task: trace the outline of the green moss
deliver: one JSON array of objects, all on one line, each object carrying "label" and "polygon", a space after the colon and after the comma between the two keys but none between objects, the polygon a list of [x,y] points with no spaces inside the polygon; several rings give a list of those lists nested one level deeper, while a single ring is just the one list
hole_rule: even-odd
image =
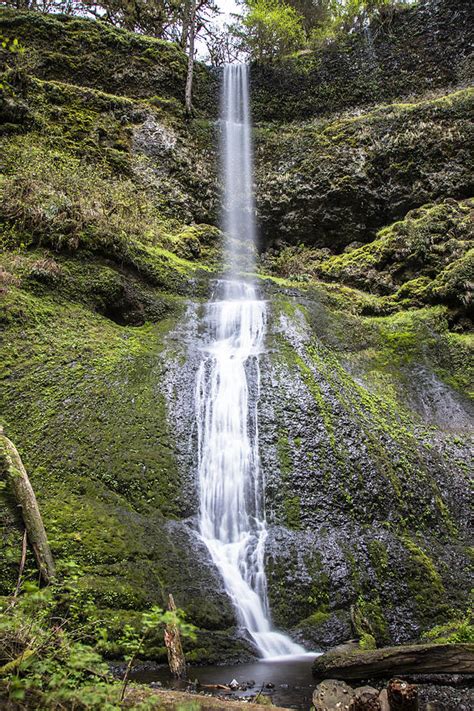
[{"label": "green moss", "polygon": [[443,203],[424,206],[408,213],[403,220],[381,230],[373,241],[356,249],[349,249],[338,255],[332,255],[328,249],[316,249],[302,245],[285,247],[280,253],[267,255],[262,262],[265,269],[297,281],[314,279],[320,277],[344,282],[368,291],[375,291],[382,296],[387,295],[381,303],[385,309],[397,309],[442,302],[461,311],[466,307],[469,301],[469,290],[474,276],[471,245],[473,236],[471,216],[472,200],[460,201],[449,200]]},{"label": "green moss", "polygon": [[411,538],[406,535],[400,538],[410,557],[407,563],[407,586],[416,605],[420,618],[425,622],[436,620],[446,615],[447,609],[445,598],[445,589],[440,575],[433,561],[423,549]]},{"label": "green moss", "polygon": [[374,539],[369,541],[368,546],[369,558],[378,580],[379,584],[382,584],[390,575],[388,552],[386,547],[381,541]]},{"label": "green moss", "polygon": [[[18,446],[42,507],[55,552],[62,557],[78,557],[79,562],[95,565],[108,562],[109,552],[116,561],[134,556],[130,528],[122,518],[133,511],[145,511],[151,507],[168,516],[175,516],[180,511],[179,476],[170,443],[173,437],[168,429],[164,399],[157,386],[161,374],[160,353],[163,349],[163,335],[172,325],[173,319],[133,328],[121,326],[87,309],[85,305],[64,300],[56,290],[54,296],[43,293],[39,295],[11,286],[3,302],[2,319],[6,327],[1,373],[1,389],[3,421],[8,433]],[[68,275],[79,274],[83,284],[88,270],[92,288],[99,269],[76,264]],[[117,519],[111,512],[114,506],[125,507]],[[174,318],[179,311],[177,304],[172,307]],[[88,299],[86,289],[81,298]]]},{"label": "green moss", "polygon": [[372,634],[367,633],[363,633],[359,641],[359,647],[364,650],[368,650],[375,649],[377,645],[375,639]]},{"label": "green moss", "polygon": [[[184,100],[184,87],[186,75],[186,57],[176,44],[117,29],[105,23],[62,15],[52,15],[27,12],[18,13],[7,9],[2,11],[0,23],[3,34],[17,37],[28,50],[31,56],[42,60],[34,66],[34,73],[40,76],[93,87],[119,94],[134,96],[152,95],[158,93],[168,99]],[[197,79],[196,106],[204,99],[206,91],[205,84],[208,76],[203,68],[198,67]]]},{"label": "green moss", "polygon": [[289,529],[299,530],[301,527],[301,504],[300,497],[295,496],[293,497],[285,498],[283,502],[284,510],[285,522]]},{"label": "green moss", "polygon": [[382,645],[387,643],[390,638],[388,627],[388,623],[385,617],[379,595],[377,594],[370,599],[360,595],[353,609],[353,613],[352,617],[356,633],[360,636],[360,648],[367,649],[373,648],[377,645]]},{"label": "green moss", "polygon": [[330,613],[319,610],[311,615],[307,618],[301,623],[302,626],[306,624],[313,626],[319,626],[325,623],[331,617]]}]

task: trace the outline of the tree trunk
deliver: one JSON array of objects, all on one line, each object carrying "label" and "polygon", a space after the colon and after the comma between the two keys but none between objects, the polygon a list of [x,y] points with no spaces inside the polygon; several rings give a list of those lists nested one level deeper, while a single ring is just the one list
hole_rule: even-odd
[{"label": "tree trunk", "polygon": [[189,9],[188,52],[188,62],[185,95],[185,106],[186,112],[189,116],[192,111],[192,85],[193,81],[194,59],[195,28],[196,26],[196,0],[191,0]]},{"label": "tree trunk", "polygon": [[423,644],[383,648],[376,650],[364,651],[360,650],[328,652],[317,658],[313,665],[313,674],[318,678],[335,677],[339,679],[355,679],[388,678],[398,674],[443,673],[470,674],[474,673],[474,644]]},{"label": "tree trunk", "polygon": [[[186,678],[187,674],[185,658],[182,647],[180,633],[178,627],[174,624],[168,624],[166,628],[164,638],[167,649],[169,666],[172,676],[179,679]],[[173,612],[177,609],[172,595],[170,593],[168,604],[168,610]]]},{"label": "tree trunk", "polygon": [[0,427],[0,466],[4,470],[7,480],[11,487],[14,499],[21,510],[29,542],[33,550],[41,576],[45,583],[50,583],[55,576],[55,568],[54,563],[36,498],[32,487],[20,457],[14,445],[3,433],[3,428]]},{"label": "tree trunk", "polygon": [[183,51],[186,51],[189,30],[190,16],[190,0],[186,0],[184,4],[183,20],[179,44]]}]

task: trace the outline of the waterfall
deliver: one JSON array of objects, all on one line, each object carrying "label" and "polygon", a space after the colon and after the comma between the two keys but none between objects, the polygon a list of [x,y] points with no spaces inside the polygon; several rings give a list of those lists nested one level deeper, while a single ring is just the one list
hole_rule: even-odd
[{"label": "waterfall", "polygon": [[196,416],[198,428],[198,466],[200,493],[200,533],[221,575],[241,625],[247,629],[263,658],[304,653],[304,649],[283,634],[272,628],[268,602],[264,558],[266,531],[264,507],[264,484],[259,464],[258,438],[259,356],[263,349],[266,320],[266,304],[259,297],[253,283],[239,279],[238,273],[244,266],[245,244],[250,245],[252,254],[255,243],[255,225],[252,181],[253,175],[248,90],[248,68],[243,65],[227,65],[224,69],[221,121],[222,126],[223,224],[227,237],[225,260],[230,267],[231,279],[217,283],[218,297],[207,305],[206,314],[207,337],[196,383]]}]

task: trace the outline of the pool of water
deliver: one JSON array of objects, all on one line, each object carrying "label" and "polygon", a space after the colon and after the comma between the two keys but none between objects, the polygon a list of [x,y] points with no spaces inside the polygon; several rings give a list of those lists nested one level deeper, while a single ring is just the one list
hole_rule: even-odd
[{"label": "pool of water", "polygon": [[[308,711],[311,705],[312,692],[315,686],[311,671],[312,663],[317,654],[308,654],[296,657],[281,657],[273,659],[261,660],[238,665],[189,667],[189,681],[198,680],[197,692],[213,692],[220,696],[227,695],[231,698],[246,698],[254,696],[260,691],[272,698],[273,704],[301,711]],[[138,670],[131,675],[135,681],[147,684],[158,681],[165,686],[178,689],[187,689],[187,683],[171,680],[167,666],[151,670]],[[245,688],[230,692],[220,689],[208,688],[214,685],[229,685],[234,679]]]}]

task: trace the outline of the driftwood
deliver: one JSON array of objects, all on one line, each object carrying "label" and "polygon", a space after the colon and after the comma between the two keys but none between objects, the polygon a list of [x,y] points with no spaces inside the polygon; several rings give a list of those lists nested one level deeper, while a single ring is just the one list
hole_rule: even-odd
[{"label": "driftwood", "polygon": [[[186,663],[181,641],[180,633],[176,624],[168,624],[165,629],[164,640],[167,648],[169,668],[173,677],[180,679],[186,678],[187,674]],[[173,612],[177,609],[172,595],[169,593],[168,606],[168,610]]]},{"label": "driftwood", "polygon": [[45,583],[50,583],[55,576],[55,568],[54,563],[36,498],[35,494],[18,452],[13,444],[3,433],[3,429],[0,425],[0,465],[5,473],[15,501],[22,511],[22,515],[29,542],[32,548],[41,576]]},{"label": "driftwood", "polygon": [[389,647],[368,651],[358,650],[343,652],[331,651],[315,659],[313,666],[313,673],[316,678],[361,679],[376,678],[388,678],[398,674],[429,673],[443,673],[470,674],[474,673],[474,644],[426,644]]}]

